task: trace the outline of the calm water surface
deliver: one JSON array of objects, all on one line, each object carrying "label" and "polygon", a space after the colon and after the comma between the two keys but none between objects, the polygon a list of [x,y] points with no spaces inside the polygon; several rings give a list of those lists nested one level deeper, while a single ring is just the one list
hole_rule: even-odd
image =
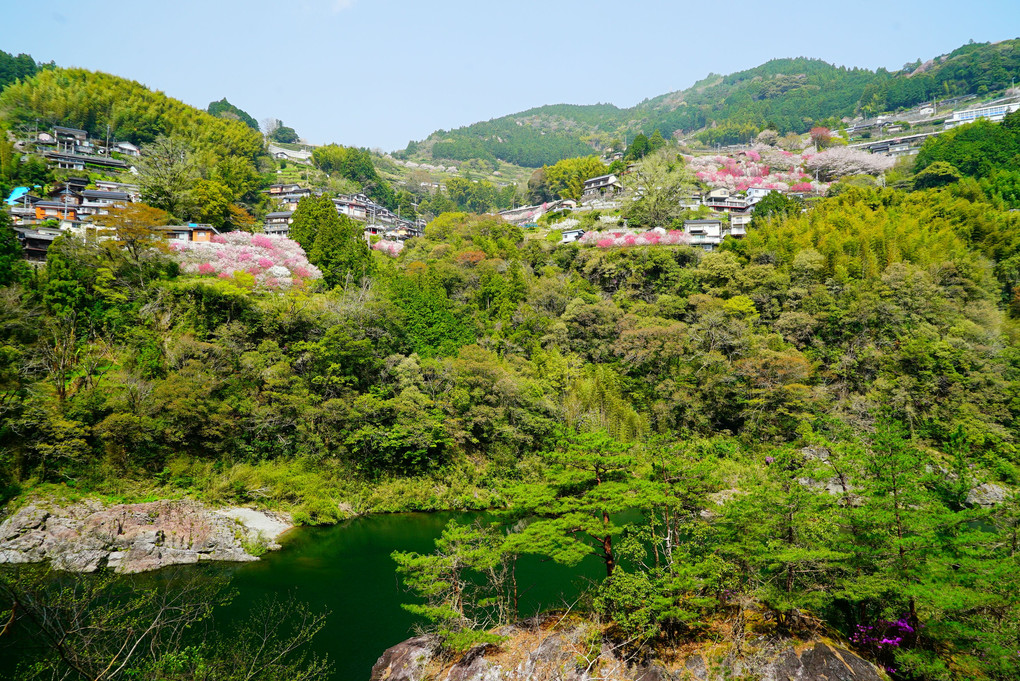
[{"label": "calm water surface", "polygon": [[[316,653],[328,655],[335,667],[330,681],[368,681],[372,666],[385,649],[409,637],[417,620],[399,606],[412,598],[401,588],[390,553],[397,550],[430,553],[447,522],[455,518],[464,524],[476,520],[481,514],[447,513],[428,514],[414,513],[372,516],[357,519],[329,528],[296,528],[280,539],[284,549],[264,555],[260,561],[251,563],[217,563],[173,568],[211,576],[228,576],[237,595],[231,604],[216,609],[214,627],[228,629],[232,624],[247,617],[254,607],[267,597],[292,595],[317,611],[330,610],[326,625],[313,642]],[[518,561],[517,575],[521,596],[521,616],[528,616],[540,610],[564,606],[563,594],[576,595],[588,580],[599,576],[604,568],[596,558],[589,557],[579,568],[567,568],[531,556]],[[8,641],[0,649],[0,678],[10,678],[16,664],[19,641]],[[173,573],[162,571],[124,578],[157,583]]]},{"label": "calm water surface", "polygon": [[[434,550],[434,541],[451,518],[470,523],[477,515],[447,513],[372,515],[327,528],[300,528],[284,535],[283,550],[265,555],[259,562],[244,564],[222,564],[216,569],[228,572],[239,595],[231,605],[217,612],[218,626],[245,615],[263,597],[275,594],[283,596],[291,593],[316,609],[328,609],[332,613],[315,642],[317,652],[328,654],[334,665],[334,681],[367,681],[373,664],[384,650],[411,635],[416,618],[399,606],[411,598],[401,587],[390,554],[396,550],[426,553]],[[518,563],[518,578],[522,591],[521,608],[524,615],[563,604],[561,593],[576,594],[588,578],[595,578],[602,568],[597,559],[589,558],[579,571],[527,556]]]}]

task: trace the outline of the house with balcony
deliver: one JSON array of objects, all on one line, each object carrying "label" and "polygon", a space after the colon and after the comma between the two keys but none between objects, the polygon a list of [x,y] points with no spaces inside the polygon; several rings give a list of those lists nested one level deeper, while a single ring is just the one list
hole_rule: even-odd
[{"label": "house with balcony", "polygon": [[60,201],[38,201],[33,206],[35,213],[35,219],[40,221],[52,219],[61,220],[65,219],[78,220],[78,206],[74,205],[67,205]]},{"label": "house with balcony", "polygon": [[737,238],[741,238],[746,235],[752,220],[752,210],[745,212],[733,212],[729,214],[729,235]]},{"label": "house with balcony", "polygon": [[277,211],[267,214],[263,229],[264,232],[269,235],[288,236],[291,225],[293,221],[293,211]]},{"label": "house with balcony", "polygon": [[708,251],[712,251],[722,243],[724,237],[722,220],[717,219],[684,220],[684,231],[690,238],[690,245]]},{"label": "house with balcony", "polygon": [[582,201],[592,199],[602,198],[606,196],[614,196],[623,191],[623,187],[616,174],[609,174],[589,179],[584,182],[582,197]]},{"label": "house with balcony", "polygon": [[78,148],[88,145],[88,133],[84,130],[60,126],[55,126],[53,130],[53,135],[57,150],[69,153],[75,153]]},{"label": "house with balcony", "polygon": [[726,188],[719,188],[711,191],[702,198],[702,204],[717,212],[747,211],[751,207],[752,203],[747,197],[730,193]]}]

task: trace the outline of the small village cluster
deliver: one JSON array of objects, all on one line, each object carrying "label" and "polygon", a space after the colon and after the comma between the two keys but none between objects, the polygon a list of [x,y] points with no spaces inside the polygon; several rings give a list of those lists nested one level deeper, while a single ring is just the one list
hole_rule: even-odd
[{"label": "small village cluster", "polygon": [[[131,160],[141,154],[138,147],[127,141],[90,138],[86,130],[57,126],[51,130],[33,133],[34,152],[52,166],[71,175],[49,190],[35,186],[10,197],[7,206],[27,259],[43,260],[50,243],[64,232],[86,236],[112,208],[139,201],[139,187],[133,183],[108,180],[91,181],[85,176],[90,169],[113,175],[132,172]],[[680,205],[688,210],[701,212],[704,216],[683,221],[683,242],[711,251],[721,244],[726,236],[745,237],[756,204],[772,191],[798,196],[823,194],[829,185],[810,172],[822,155],[798,155],[776,149],[749,149],[726,155],[689,157],[688,164],[701,184],[709,187],[707,192],[689,195]],[[376,243],[376,249],[391,254],[399,253],[404,240],[423,235],[426,221],[405,219],[361,192],[332,198],[338,213],[364,224],[365,239]],[[511,223],[528,227],[549,213],[618,212],[622,205],[623,185],[619,174],[608,174],[586,180],[580,201],[565,199],[501,211],[499,216]],[[609,232],[594,230],[587,239],[577,220],[569,217],[553,225],[561,231],[562,243],[578,242],[606,247],[677,241],[674,229],[664,242],[654,235],[647,237],[619,225],[615,214],[601,217]],[[274,184],[265,190],[275,206],[264,218],[263,231],[268,235],[287,237],[300,199],[321,194],[298,184]],[[850,145],[875,159],[882,158],[891,163],[895,156],[916,153],[920,143],[938,131]],[[1004,100],[989,106],[957,111],[944,123],[946,129],[981,118],[996,121],[1020,107],[1020,103]],[[193,223],[162,228],[168,239],[177,242],[213,243],[217,230],[210,225]],[[898,131],[893,123],[880,118],[860,121],[850,132],[873,130],[885,133]],[[308,164],[310,153],[306,149],[299,152],[271,145],[272,157]],[[921,108],[919,115],[933,115]],[[447,172],[457,168],[438,167]]]},{"label": "small village cluster", "polygon": [[[779,189],[756,187],[749,187],[740,192],[734,192],[724,187],[718,187],[701,194],[691,194],[680,204],[683,208],[695,211],[704,206],[709,210],[708,218],[684,220],[682,242],[710,251],[720,245],[727,235],[737,238],[745,237],[756,204],[771,192]],[[567,199],[503,211],[499,214],[507,221],[521,226],[532,224],[544,215],[562,211],[619,210],[623,186],[617,174],[609,174],[585,180],[581,201],[577,202]],[[568,219],[558,224],[562,231],[561,243],[579,242],[585,244],[624,246],[681,243],[674,238],[660,241],[656,236],[641,240],[642,233],[627,229],[611,229],[604,234],[616,236],[609,240],[599,231],[585,239],[586,231],[576,227],[578,220]],[[617,224],[618,218],[614,216],[605,216],[602,221]],[[664,236],[667,230],[660,229]]]},{"label": "small village cluster", "polygon": [[[363,193],[339,195],[332,200],[338,213],[365,224],[366,240],[373,236],[378,236],[385,240],[401,242],[424,234],[425,223],[424,219],[412,220],[401,217],[389,209],[375,202]],[[263,228],[265,233],[280,236],[288,236],[294,213],[300,200],[317,194],[310,189],[296,184],[273,184],[266,191],[276,204],[276,210],[267,214]]]}]

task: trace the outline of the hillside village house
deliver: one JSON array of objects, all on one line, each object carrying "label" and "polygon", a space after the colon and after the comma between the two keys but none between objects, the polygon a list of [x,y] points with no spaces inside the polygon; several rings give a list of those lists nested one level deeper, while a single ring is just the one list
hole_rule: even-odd
[{"label": "hillside village house", "polygon": [[77,205],[67,204],[61,201],[39,201],[34,204],[35,215],[35,219],[39,221],[50,219],[64,219],[77,220],[78,213],[78,209]]},{"label": "hillside village house", "polygon": [[290,225],[293,223],[293,211],[278,211],[267,214],[263,229],[266,234],[282,236],[289,236]]},{"label": "hillside village house", "polygon": [[615,174],[609,174],[585,180],[581,200],[599,198],[609,195],[612,196],[622,191],[623,187],[618,178]]},{"label": "hillside village house", "polygon": [[730,235],[737,237],[741,237],[746,236],[748,226],[749,228],[752,218],[752,211],[745,212],[733,212],[729,214],[730,224]]},{"label": "hillside village house", "polygon": [[291,183],[293,184],[276,184],[270,185],[267,191],[270,195],[281,195],[291,193],[302,189],[300,185]]},{"label": "hillside village house", "polygon": [[718,219],[702,219],[698,220],[688,220],[684,221],[684,231],[690,238],[690,245],[694,247],[698,247],[708,251],[713,251],[715,247],[721,244],[724,236],[723,232],[722,221]]},{"label": "hillside village house", "polygon": [[209,224],[202,224],[190,223],[186,225],[165,226],[158,229],[164,232],[169,240],[178,241],[207,242],[212,242],[212,236],[219,232]]},{"label": "hillside village house", "polygon": [[76,153],[80,149],[89,145],[87,131],[83,130],[59,126],[53,128],[53,134],[56,144],[57,150],[69,153]]},{"label": "hillside village house", "polygon": [[116,151],[125,155],[136,157],[141,155],[139,147],[129,142],[118,142],[115,146]]}]

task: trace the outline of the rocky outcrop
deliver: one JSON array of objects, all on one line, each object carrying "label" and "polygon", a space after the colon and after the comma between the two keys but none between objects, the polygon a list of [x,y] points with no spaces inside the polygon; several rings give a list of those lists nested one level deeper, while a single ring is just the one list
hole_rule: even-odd
[{"label": "rocky outcrop", "polygon": [[999,485],[992,483],[985,483],[970,489],[965,502],[970,506],[977,506],[983,508],[992,508],[1006,502],[1013,495],[1010,491]]},{"label": "rocky outcrop", "polygon": [[177,564],[197,563],[204,560],[253,561],[264,551],[279,548],[275,538],[291,527],[289,518],[243,508],[212,510],[195,501],[179,500],[135,504],[107,505],[92,501],[63,506],[38,504],[25,506],[0,523],[0,563],[31,563],[49,561],[55,569],[89,573],[106,566],[122,573],[138,573]]},{"label": "rocky outcrop", "polygon": [[804,641],[784,639],[755,642],[739,654],[725,645],[714,645],[670,657],[669,661],[657,660],[632,661],[621,658],[609,644],[591,636],[591,628],[585,625],[554,627],[541,625],[508,627],[498,632],[506,637],[499,646],[476,647],[455,661],[437,656],[434,640],[428,637],[413,638],[388,649],[373,667],[371,681],[567,681],[720,681],[737,678],[752,678],[764,681],[881,681],[885,678],[877,667],[838,644],[820,639]]}]

